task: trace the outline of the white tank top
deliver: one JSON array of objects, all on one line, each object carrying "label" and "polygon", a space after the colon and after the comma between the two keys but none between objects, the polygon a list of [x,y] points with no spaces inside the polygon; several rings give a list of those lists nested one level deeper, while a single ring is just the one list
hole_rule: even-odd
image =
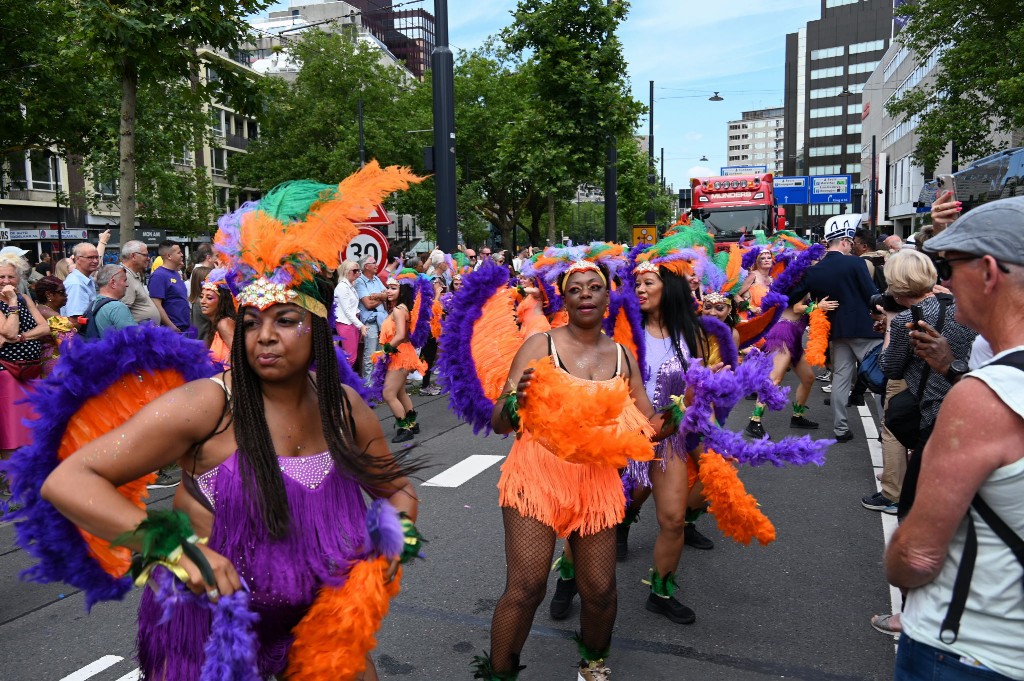
[{"label": "white tank top", "polygon": [[[991,669],[1012,679],[1024,681],[1024,569],[1006,545],[972,508],[973,518],[978,540],[978,552],[970,589],[957,640],[951,644],[943,643],[939,637],[942,622],[948,608],[966,537],[967,521],[965,517],[951,540],[946,559],[938,576],[930,584],[909,591],[902,621],[904,631],[916,641],[962,656],[969,656]],[[1024,537],[1024,458],[994,471],[982,485],[979,492],[989,506],[1019,536]],[[1018,368],[988,364],[968,375],[983,381],[1013,411],[1024,419],[1024,375]],[[1020,346],[994,356],[994,360],[1024,348]],[[970,447],[970,437],[964,443]]]}]

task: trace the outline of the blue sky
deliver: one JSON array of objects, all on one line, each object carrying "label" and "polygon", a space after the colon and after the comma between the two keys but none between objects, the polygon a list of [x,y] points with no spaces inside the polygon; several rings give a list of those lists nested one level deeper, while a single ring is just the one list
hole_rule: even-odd
[{"label": "blue sky", "polygon": [[[629,14],[619,30],[634,96],[646,104],[649,98],[649,80],[655,80],[655,154],[665,147],[665,179],[677,189],[687,185],[690,176],[714,174],[726,163],[727,121],[739,118],[742,111],[778,106],[783,104],[785,36],[820,16],[821,0],[774,0],[768,3],[720,2],[699,3],[694,0],[633,0]],[[517,0],[448,0],[450,42],[454,50],[475,48],[510,22]],[[726,100],[716,103],[707,100],[715,90]],[[426,0],[418,6],[433,12],[433,0]],[[645,117],[637,134],[646,134],[648,125]],[[291,3],[281,1],[271,9],[286,9]],[[702,154],[707,156],[708,163],[699,163]]]}]

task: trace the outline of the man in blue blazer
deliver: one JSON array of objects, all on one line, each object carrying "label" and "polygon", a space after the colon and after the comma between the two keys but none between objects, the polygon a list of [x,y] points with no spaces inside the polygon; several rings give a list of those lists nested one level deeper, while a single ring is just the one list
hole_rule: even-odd
[{"label": "man in blue blazer", "polygon": [[839,307],[828,313],[831,325],[830,338],[832,368],[833,375],[831,399],[835,436],[838,441],[845,442],[854,439],[847,422],[847,403],[859,362],[881,341],[882,336],[874,331],[870,311],[870,299],[877,291],[863,259],[852,255],[854,235],[861,223],[860,216],[840,215],[829,218],[825,225],[826,253],[822,260],[807,270],[800,287],[811,294],[812,299],[819,300],[826,297],[839,303]]}]

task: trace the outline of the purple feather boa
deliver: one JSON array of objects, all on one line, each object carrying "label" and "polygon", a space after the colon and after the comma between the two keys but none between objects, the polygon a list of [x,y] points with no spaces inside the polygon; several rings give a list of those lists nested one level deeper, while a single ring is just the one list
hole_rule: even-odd
[{"label": "purple feather boa", "polygon": [[761,304],[762,311],[758,317],[765,315],[771,315],[772,320],[761,332],[746,340],[741,344],[741,348],[749,347],[760,341],[766,335],[773,325],[777,323],[788,306],[788,297],[774,290],[770,290],[763,298]]},{"label": "purple feather boa", "polygon": [[429,338],[431,333],[431,319],[433,311],[434,289],[432,281],[427,277],[420,275],[415,278],[415,292],[421,301],[419,314],[415,326],[409,335],[410,342],[417,349],[422,348]]},{"label": "purple feather boa", "polygon": [[[693,433],[703,436],[707,445],[721,454],[734,457],[741,463],[755,465],[771,462],[780,465],[787,463],[798,465],[821,462],[828,446],[834,442],[830,440],[814,440],[807,436],[799,438],[787,438],[780,442],[762,441],[750,442],[721,428],[719,416],[725,416],[745,395],[753,393],[772,410],[780,410],[787,405],[788,388],[780,388],[771,381],[772,357],[755,350],[734,371],[724,370],[713,372],[699,360],[692,360],[681,378],[686,387],[693,390],[693,400],[685,411],[677,433],[672,436],[674,447],[686,452],[686,436]],[[717,446],[729,446],[729,452],[718,451]]]},{"label": "purple feather boa", "polygon": [[787,296],[802,279],[807,270],[818,260],[824,256],[825,249],[821,244],[815,244],[797,255],[783,270],[772,284],[770,291]]},{"label": "purple feather boa", "polygon": [[608,314],[602,321],[604,332],[610,337],[614,337],[615,326],[619,314],[625,314],[630,328],[633,341],[637,349],[637,359],[640,369],[642,378],[646,381],[649,374],[646,363],[646,340],[640,307],[633,288],[624,285],[610,292]]},{"label": "purple feather boa", "polygon": [[364,390],[366,395],[364,399],[372,406],[383,403],[383,387],[390,367],[392,355],[387,353],[383,353],[373,364],[368,387]]},{"label": "purple feather boa", "polygon": [[735,342],[733,338],[732,328],[717,318],[707,315],[701,315],[700,320],[702,328],[707,335],[714,338],[718,342],[720,359],[726,366],[734,368],[738,367],[738,354]]},{"label": "purple feather boa", "polygon": [[493,265],[485,265],[464,278],[462,287],[454,294],[451,311],[445,318],[439,344],[439,354],[436,366],[441,380],[449,386],[449,406],[458,417],[471,425],[475,434],[492,432],[490,426],[494,403],[484,394],[471,353],[471,340],[475,323],[480,319],[484,303],[499,290],[507,285],[509,274],[507,269]]},{"label": "purple feather boa", "polygon": [[39,495],[42,484],[58,464],[57,453],[69,421],[87,400],[105,391],[126,376],[170,369],[180,372],[188,382],[209,377],[217,373],[205,345],[162,327],[141,324],[112,332],[99,341],[89,342],[76,338],[63,344],[59,361],[49,376],[35,384],[35,392],[28,398],[38,418],[28,423],[33,443],[16,451],[3,468],[10,480],[13,500],[23,507],[11,513],[18,544],[38,562],[21,573],[22,579],[44,583],[63,581],[84,591],[87,610],[101,600],[119,600],[133,588],[131,578],[112,578],[90,557],[88,549],[77,528]]},{"label": "purple feather boa", "polygon": [[399,518],[399,514],[386,499],[375,499],[367,510],[366,523],[370,545],[366,548],[371,553],[389,558],[396,558],[402,555],[405,544],[405,536]]},{"label": "purple feather boa", "polygon": [[756,245],[751,247],[743,253],[741,261],[741,268],[748,271],[752,270],[756,264],[757,259],[762,251],[762,247]]},{"label": "purple feather boa", "polygon": [[193,594],[165,568],[157,567],[152,574],[150,584],[155,590],[161,613],[157,626],[166,625],[174,619],[177,610],[186,604],[208,611],[212,618],[210,634],[204,645],[204,659],[198,681],[257,681],[261,678],[257,661],[257,639],[254,628],[259,619],[258,615],[249,609],[249,592],[241,590],[212,602],[204,595]]}]

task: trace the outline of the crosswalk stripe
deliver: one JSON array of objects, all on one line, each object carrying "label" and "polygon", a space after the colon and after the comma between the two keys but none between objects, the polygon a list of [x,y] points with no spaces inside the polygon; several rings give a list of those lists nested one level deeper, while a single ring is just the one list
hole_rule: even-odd
[{"label": "crosswalk stripe", "polygon": [[104,670],[115,665],[125,658],[114,655],[105,655],[99,659],[63,678],[59,681],[84,681],[94,676]]},{"label": "crosswalk stripe", "polygon": [[461,485],[505,458],[503,455],[472,455],[423,483],[422,486],[432,486],[453,488]]},{"label": "crosswalk stripe", "polygon": [[137,681],[140,677],[140,669],[136,669],[115,680],[118,681]]}]

